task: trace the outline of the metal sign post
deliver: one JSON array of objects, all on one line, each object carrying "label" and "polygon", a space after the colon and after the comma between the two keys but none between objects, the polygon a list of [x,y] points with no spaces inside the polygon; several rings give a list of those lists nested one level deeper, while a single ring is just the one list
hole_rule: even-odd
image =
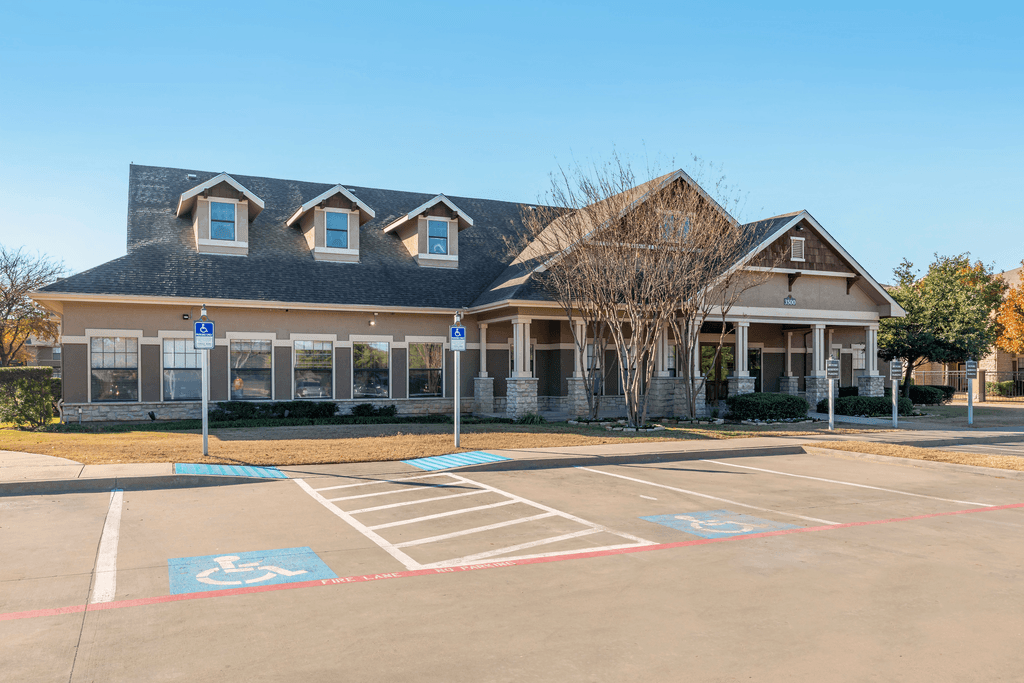
[{"label": "metal sign post", "polygon": [[466,348],[466,328],[459,325],[462,318],[462,313],[456,313],[454,317],[454,325],[450,327],[450,347],[454,354],[454,435],[454,444],[456,448],[460,447],[460,416],[461,412],[460,391],[461,378],[460,373],[460,360],[461,354]]},{"label": "metal sign post", "polygon": [[902,362],[899,360],[894,360],[890,362],[890,374],[892,398],[892,422],[893,428],[897,428],[898,424],[898,398],[900,382],[902,375]]},{"label": "metal sign post", "polygon": [[835,390],[835,383],[839,380],[840,374],[840,360],[831,357],[826,360],[826,375],[828,382],[829,429],[830,431],[834,430],[834,412]]},{"label": "metal sign post", "polygon": [[203,305],[200,320],[194,322],[194,349],[202,351],[202,387],[201,391],[202,399],[203,456],[208,456],[208,414],[209,392],[209,378],[210,372],[209,351],[214,348],[215,330],[215,325],[213,321],[208,319],[205,305]]},{"label": "metal sign post", "polygon": [[978,378],[978,370],[976,361],[969,359],[966,362],[966,374],[968,385],[967,389],[968,397],[968,426],[973,425],[973,403],[974,383]]}]

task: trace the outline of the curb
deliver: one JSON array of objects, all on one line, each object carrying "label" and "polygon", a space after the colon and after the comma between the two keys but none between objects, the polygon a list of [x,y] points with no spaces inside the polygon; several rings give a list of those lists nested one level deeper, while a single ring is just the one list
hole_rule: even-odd
[{"label": "curb", "polygon": [[866,459],[889,464],[895,464],[926,469],[950,470],[959,472],[1006,479],[1024,480],[1024,471],[985,467],[899,457],[823,448],[805,445],[804,450],[810,454],[832,456],[844,456],[862,459]]},{"label": "curb", "polygon": [[282,481],[287,479],[258,478],[212,475],[173,475],[166,475],[103,477],[80,479],[46,480],[24,480],[0,482],[0,497],[23,495],[37,495],[106,492],[116,489],[129,490],[150,490],[206,487]]}]

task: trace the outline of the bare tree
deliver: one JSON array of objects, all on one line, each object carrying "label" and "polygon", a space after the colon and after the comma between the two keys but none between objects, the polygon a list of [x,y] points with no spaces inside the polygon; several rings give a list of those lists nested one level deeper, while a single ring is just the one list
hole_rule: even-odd
[{"label": "bare tree", "polygon": [[59,323],[52,314],[31,301],[29,294],[65,276],[67,271],[63,263],[54,261],[48,256],[28,253],[22,248],[15,250],[0,245],[0,366],[8,366],[14,361],[28,339],[32,336],[43,339],[56,340],[59,335]]},{"label": "bare tree", "polygon": [[[623,388],[629,425],[640,425],[646,422],[649,392],[659,340],[666,329],[673,329],[683,359],[676,369],[684,377],[691,416],[703,383],[689,359],[699,348],[699,328],[712,313],[724,317],[743,291],[761,283],[769,276],[765,270],[748,271],[738,266],[752,248],[751,235],[691,177],[681,170],[639,183],[627,162],[616,157],[603,167],[564,169],[553,178],[548,202],[556,208],[539,208],[525,212],[526,236],[514,247],[518,266],[543,273],[543,281],[570,321],[583,320],[596,341],[604,329],[617,352],[619,380]],[[587,333],[580,339],[575,325],[570,324],[580,357],[586,358]],[[595,383],[588,372],[587,392],[592,416],[596,416]],[[721,178],[712,185],[715,191],[724,195],[728,190]]]}]

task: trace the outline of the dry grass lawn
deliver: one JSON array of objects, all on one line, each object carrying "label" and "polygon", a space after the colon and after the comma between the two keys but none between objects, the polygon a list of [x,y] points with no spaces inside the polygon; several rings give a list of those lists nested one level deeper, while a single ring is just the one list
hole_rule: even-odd
[{"label": "dry grass lawn", "polygon": [[[210,458],[201,457],[201,434],[194,432],[62,433],[36,433],[0,428],[0,450],[21,451],[62,457],[86,464],[174,462],[240,463],[258,465],[287,465],[400,460],[455,452],[450,425],[407,425],[344,425],[215,430],[210,436]],[[665,431],[639,435],[605,431],[599,427],[571,426],[559,423],[547,425],[467,425],[462,429],[462,451],[557,447],[687,439],[719,439],[765,435],[780,436],[803,436],[824,430],[822,423],[806,423],[797,425],[672,427]],[[862,430],[837,430],[837,433],[855,433]]]},{"label": "dry grass lawn", "polygon": [[1020,471],[1024,471],[1024,458],[1017,457],[950,451],[894,444],[857,441],[827,441],[814,443],[812,447],[904,458]]},{"label": "dry grass lawn", "polygon": [[[934,429],[967,428],[967,403],[955,403],[950,405],[920,407],[926,416],[900,420],[900,427],[910,429]],[[974,429],[984,429],[1006,427],[1024,426],[1024,402],[988,402],[974,405]]]}]

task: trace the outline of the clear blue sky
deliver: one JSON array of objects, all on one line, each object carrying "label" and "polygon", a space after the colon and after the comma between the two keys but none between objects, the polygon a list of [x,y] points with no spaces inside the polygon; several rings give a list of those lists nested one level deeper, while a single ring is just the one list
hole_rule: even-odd
[{"label": "clear blue sky", "polygon": [[666,171],[696,155],[722,166],[730,182],[747,193],[745,220],[806,208],[875,276],[885,282],[903,256],[924,267],[935,253],[969,252],[1001,270],[1016,267],[1024,256],[1024,40],[1024,11],[1019,3],[815,3],[429,3],[175,2],[3,3],[0,19],[0,243],[51,253],[77,272],[124,254],[128,165],[134,163],[509,200],[537,201],[559,163],[607,159],[614,149],[642,165],[650,158]]}]

